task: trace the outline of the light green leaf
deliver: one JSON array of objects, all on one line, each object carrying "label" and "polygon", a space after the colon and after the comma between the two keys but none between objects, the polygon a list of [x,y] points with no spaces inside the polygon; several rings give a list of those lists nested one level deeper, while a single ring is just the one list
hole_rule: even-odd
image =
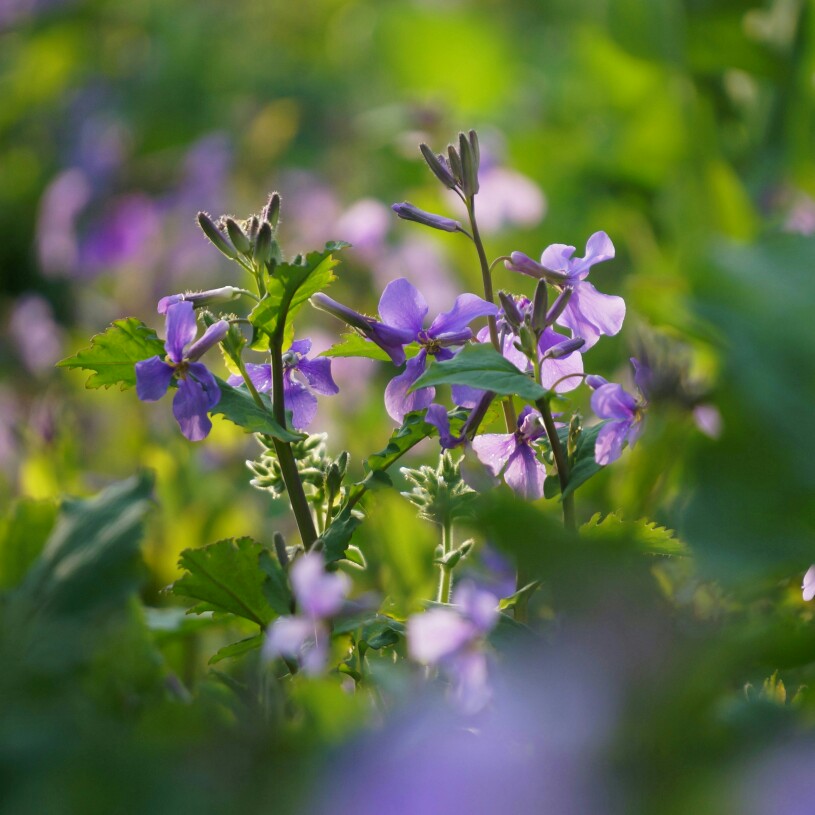
[{"label": "light green leaf", "polygon": [[491,346],[485,343],[467,345],[452,359],[441,362],[433,362],[412,386],[410,392],[424,387],[446,384],[464,385],[478,389],[492,391],[500,395],[516,395],[528,401],[533,402],[545,396],[548,392],[527,375],[523,373]]},{"label": "light green leaf", "polygon": [[126,318],[113,322],[105,332],[96,335],[92,338],[90,347],[81,350],[76,354],[57,363],[58,367],[83,369],[93,371],[86,384],[87,388],[109,387],[118,384],[122,390],[136,386],[135,363],[158,355],[163,357],[165,353],[164,343],[159,339],[154,331],[135,318]]},{"label": "light green leaf", "polygon": [[261,647],[265,635],[262,633],[241,640],[226,646],[217,651],[208,661],[208,665],[213,665],[218,663],[225,659],[239,656]]},{"label": "light green leaf", "polygon": [[230,421],[249,432],[272,436],[281,440],[292,442],[302,439],[303,435],[282,428],[273,417],[271,403],[266,395],[260,394],[261,399],[267,407],[267,410],[261,409],[244,387],[232,387],[222,380],[215,377],[221,390],[221,398],[217,405],[210,410],[212,414],[222,415]]},{"label": "light green leaf", "polygon": [[600,513],[596,513],[589,521],[580,528],[581,537],[588,539],[623,538],[636,543],[637,547],[647,554],[673,556],[688,556],[689,552],[685,544],[675,537],[675,532],[644,518],[634,521],[624,520],[619,513],[612,513],[603,518]]},{"label": "light green leaf", "polygon": [[198,600],[199,604],[190,611],[197,613],[202,610],[211,610],[231,613],[249,620],[265,628],[276,615],[275,610],[268,601],[265,588],[269,577],[260,567],[260,557],[270,550],[247,536],[236,539],[225,539],[198,549],[186,549],[181,554],[179,566],[187,571],[172,587],[172,592],[177,595]]},{"label": "light green leaf", "polygon": [[40,501],[24,498],[13,503],[4,519],[0,523],[0,589],[8,589],[17,586],[42,550],[56,520],[58,507],[55,501]]},{"label": "light green leaf", "polygon": [[279,335],[281,342],[293,318],[309,297],[323,289],[336,279],[332,271],[338,263],[331,253],[339,245],[330,243],[325,251],[319,252],[312,252],[305,257],[302,264],[286,263],[275,265],[274,276],[267,276],[266,283],[267,293],[249,315],[250,322],[258,330],[271,337]]},{"label": "light green leaf", "polygon": [[[342,342],[335,345],[318,355],[335,358],[342,357],[358,357],[372,359],[387,362],[393,362],[386,352],[373,342],[353,332],[347,332],[342,335]],[[422,348],[418,343],[411,343],[403,348],[407,358],[415,357]]]}]

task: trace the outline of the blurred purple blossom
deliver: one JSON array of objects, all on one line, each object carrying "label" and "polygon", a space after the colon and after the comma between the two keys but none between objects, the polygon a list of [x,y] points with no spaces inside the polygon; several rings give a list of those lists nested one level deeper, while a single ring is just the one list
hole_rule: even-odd
[{"label": "blurred purple blossom", "polygon": [[815,564],[807,570],[803,579],[802,589],[803,591],[803,599],[806,601],[811,601],[815,596]]},{"label": "blurred purple blossom", "polygon": [[598,376],[597,381],[598,386],[591,398],[591,406],[598,418],[608,420],[598,434],[595,446],[595,459],[599,465],[607,465],[620,457],[624,443],[634,446],[641,432],[642,426],[642,404],[619,385],[602,381]]},{"label": "blurred purple blossom", "polygon": [[298,614],[280,617],[269,626],[263,648],[263,657],[268,661],[280,656],[298,660],[305,673],[311,675],[318,674],[324,670],[327,658],[330,633],[325,621],[337,615],[342,609],[351,587],[350,579],[342,572],[327,572],[322,555],[316,552],[308,552],[296,559],[289,570],[289,578],[297,605]]},{"label": "blurred purple blossom", "polygon": [[53,311],[48,301],[39,295],[31,293],[23,296],[15,302],[9,321],[9,333],[25,366],[31,373],[40,374],[51,370],[62,354],[62,342],[61,331],[53,318]]}]

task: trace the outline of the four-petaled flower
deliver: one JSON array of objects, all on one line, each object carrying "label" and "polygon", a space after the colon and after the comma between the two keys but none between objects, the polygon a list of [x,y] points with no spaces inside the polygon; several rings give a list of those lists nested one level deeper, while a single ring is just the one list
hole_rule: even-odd
[{"label": "four-petaled flower", "polygon": [[188,301],[180,301],[166,308],[166,334],[165,347],[167,354],[163,361],[158,355],[135,364],[137,397],[143,401],[156,401],[166,393],[174,377],[178,380],[178,387],[173,400],[173,412],[184,436],[191,441],[200,441],[208,435],[212,426],[207,412],[218,404],[221,394],[218,384],[204,364],[197,361],[204,353],[223,339],[229,328],[228,322],[222,320],[212,324],[196,342],[197,327],[193,304]]},{"label": "four-petaled flower", "polygon": [[574,336],[585,340],[585,350],[593,346],[601,335],[615,335],[620,331],[627,309],[623,298],[598,292],[586,279],[593,265],[614,258],[616,250],[606,232],[599,231],[591,235],[586,244],[585,257],[574,258],[575,246],[554,243],[544,250],[539,264],[521,252],[512,252],[507,268],[538,278],[544,278],[562,291],[571,290],[571,298],[556,322],[570,329]]},{"label": "four-petaled flower", "polygon": [[491,692],[488,680],[488,663],[483,641],[499,620],[498,599],[493,593],[480,588],[471,582],[463,582],[453,592],[453,607],[432,609],[409,618],[407,622],[407,634],[408,650],[411,658],[423,664],[441,668],[453,682],[455,699],[463,713],[473,714],[482,709],[490,699]]},{"label": "four-petaled flower", "polygon": [[533,500],[542,498],[545,475],[545,467],[538,459],[532,445],[546,433],[538,412],[528,406],[523,409],[518,418],[518,429],[512,434],[485,434],[476,436],[472,443],[472,447],[479,459],[495,478],[503,473],[504,480],[515,492],[528,499]]},{"label": "four-petaled flower", "polygon": [[324,670],[327,658],[330,632],[325,621],[337,615],[342,609],[351,586],[349,577],[341,572],[326,572],[323,556],[315,552],[309,552],[296,559],[289,570],[289,578],[297,605],[297,614],[278,617],[269,627],[262,651],[264,658],[268,660],[281,656],[297,660],[305,673],[311,675],[318,674]]},{"label": "four-petaled flower", "polygon": [[[285,409],[292,411],[292,425],[299,430],[307,429],[314,417],[317,409],[317,400],[312,391],[324,395],[336,395],[340,390],[331,376],[330,360],[326,358],[307,359],[306,355],[310,352],[312,343],[308,338],[293,342],[288,351],[283,354],[283,392]],[[271,364],[246,364],[247,373],[259,393],[271,391],[273,386]],[[240,375],[231,375],[228,380],[229,385],[238,386],[244,382]],[[302,376],[305,383],[295,378],[296,373]]]},{"label": "four-petaled flower", "polygon": [[625,441],[630,447],[634,446],[642,430],[642,412],[643,404],[617,384],[609,383],[600,376],[592,376],[586,379],[590,387],[595,388],[591,398],[591,408],[599,418],[609,420],[598,433],[595,445],[595,461],[601,465],[607,465],[620,457]]}]

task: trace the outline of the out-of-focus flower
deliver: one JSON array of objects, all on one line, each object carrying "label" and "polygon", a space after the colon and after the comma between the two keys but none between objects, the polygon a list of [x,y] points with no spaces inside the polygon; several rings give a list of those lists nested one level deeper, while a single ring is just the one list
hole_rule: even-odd
[{"label": "out-of-focus flower", "polygon": [[292,565],[289,572],[290,581],[297,605],[298,614],[279,617],[269,627],[263,648],[263,658],[270,660],[280,656],[297,660],[305,673],[312,675],[323,672],[327,658],[330,633],[325,621],[335,616],[341,611],[351,587],[350,579],[342,572],[326,572],[323,558],[319,553],[309,552],[299,557]]},{"label": "out-of-focus flower", "polygon": [[547,247],[542,254],[540,264],[520,252],[512,252],[507,268],[529,275],[538,279],[544,278],[562,290],[571,290],[572,296],[556,322],[572,330],[573,336],[585,339],[585,349],[592,347],[602,335],[615,335],[620,331],[626,312],[625,302],[621,297],[601,294],[585,279],[593,265],[614,258],[615,249],[607,234],[601,231],[593,234],[587,241],[585,255],[581,258],[573,258],[575,247],[561,244],[554,244]]},{"label": "out-of-focus flower", "polygon": [[795,197],[784,222],[783,228],[787,232],[808,236],[815,233],[815,200],[810,196],[803,193],[798,193]]},{"label": "out-of-focus flower", "polygon": [[482,434],[473,439],[472,447],[479,459],[496,478],[502,474],[507,484],[516,492],[527,499],[534,500],[542,497],[545,477],[545,467],[537,458],[533,444],[546,434],[538,412],[527,405],[518,417],[518,429],[512,434]]},{"label": "out-of-focus flower", "polygon": [[815,564],[809,568],[805,574],[802,585],[803,597],[804,601],[811,601],[815,596]]},{"label": "out-of-focus flower", "polygon": [[222,319],[208,328],[196,342],[197,329],[194,308],[191,302],[183,301],[172,305],[166,310],[166,361],[157,356],[136,363],[137,396],[143,401],[156,401],[166,393],[173,378],[178,379],[178,388],[173,400],[173,412],[184,436],[191,441],[200,441],[208,435],[212,425],[207,412],[218,404],[221,394],[216,380],[203,363],[196,362],[205,352],[222,340],[228,330],[229,324]]},{"label": "out-of-focus flower", "polygon": [[9,331],[24,364],[32,373],[39,374],[51,369],[62,353],[61,331],[53,319],[53,312],[48,301],[36,294],[29,294],[22,297],[15,303],[9,322]]},{"label": "out-of-focus flower", "polygon": [[37,226],[37,249],[40,263],[45,274],[50,277],[65,276],[73,274],[77,269],[79,258],[79,250],[76,228],[77,219],[90,200],[92,193],[91,186],[83,171],[73,168],[60,173],[47,187],[41,200]]},{"label": "out-of-focus flower", "polygon": [[629,446],[633,447],[641,433],[642,425],[642,404],[633,396],[624,390],[620,385],[606,382],[600,377],[594,377],[590,385],[598,385],[591,398],[591,408],[599,418],[608,420],[598,434],[595,446],[595,459],[599,465],[607,465],[620,457],[624,443],[628,442]]},{"label": "out-of-focus flower", "polygon": [[383,248],[390,225],[391,217],[387,207],[380,201],[369,197],[356,202],[346,209],[336,222],[336,236],[341,239],[350,243],[354,250],[368,263],[373,263],[378,257]]},{"label": "out-of-focus flower", "polygon": [[[335,395],[340,391],[331,375],[331,360],[327,358],[307,359],[312,344],[309,339],[294,341],[289,349],[283,356],[283,384],[284,404],[287,410],[292,410],[292,423],[295,428],[302,430],[307,428],[312,422],[317,410],[318,402],[312,391],[324,395]],[[271,364],[246,364],[247,372],[258,392],[270,392],[273,386]],[[238,386],[244,384],[240,375],[231,375],[228,380],[229,385]],[[306,381],[302,382],[295,378],[297,373]]]},{"label": "out-of-focus flower", "polygon": [[482,642],[498,621],[498,600],[495,595],[480,588],[471,582],[463,582],[456,587],[453,596],[453,608],[434,608],[409,618],[407,625],[408,650],[411,657],[422,664],[441,667],[454,683],[454,693],[459,708],[466,713],[476,713],[486,705],[491,695],[488,679],[487,657]]}]

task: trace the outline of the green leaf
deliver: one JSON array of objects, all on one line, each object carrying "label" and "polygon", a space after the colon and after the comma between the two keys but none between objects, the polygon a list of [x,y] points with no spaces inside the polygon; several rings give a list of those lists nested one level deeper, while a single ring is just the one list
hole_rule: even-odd
[{"label": "green leaf", "polygon": [[95,372],[87,379],[86,388],[108,387],[118,384],[122,390],[136,386],[135,363],[158,355],[164,358],[165,352],[164,343],[159,339],[154,331],[135,318],[126,318],[113,322],[106,332],[93,336],[90,347],[81,350],[76,354],[57,363],[58,367],[83,369]]},{"label": "green leaf", "polygon": [[[595,457],[595,445],[598,433],[607,422],[600,422],[599,424],[583,430],[578,438],[573,461],[566,490],[564,492],[564,497],[569,495],[605,467],[597,463]],[[548,477],[544,484],[544,493],[546,498],[551,498],[559,494],[560,490],[559,478],[555,477]],[[561,442],[565,445],[568,428],[562,428]]]},{"label": "green leaf", "polygon": [[624,520],[619,513],[612,513],[603,518],[600,513],[596,513],[589,521],[580,528],[581,537],[589,540],[622,539],[634,542],[639,549],[647,554],[673,556],[688,556],[689,552],[685,544],[675,537],[675,532],[644,518],[634,521]]},{"label": "green leaf", "polygon": [[83,614],[121,603],[138,588],[142,578],[139,548],[144,515],[150,507],[153,481],[151,476],[143,474],[111,486],[92,499],[64,501],[55,526],[41,554],[32,567],[18,590],[18,597],[31,601],[38,612]]},{"label": "green leaf", "polygon": [[500,600],[498,607],[500,611],[506,611],[516,607],[521,600],[525,600],[529,598],[541,584],[541,581],[536,580],[527,584],[511,595]]},{"label": "green leaf", "polygon": [[201,610],[212,610],[231,613],[249,620],[265,628],[277,614],[267,598],[265,588],[269,577],[260,567],[260,556],[269,551],[264,546],[248,537],[237,539],[227,539],[196,549],[186,549],[180,555],[179,566],[187,571],[172,587],[173,594],[201,601],[191,611],[198,614]]},{"label": "green leaf", "polygon": [[321,542],[326,563],[331,563],[344,558],[346,554],[346,548],[352,537],[354,532],[361,522],[360,518],[353,513],[350,507],[346,506],[339,513],[318,540]]},{"label": "green leaf", "polygon": [[[327,245],[325,251],[309,253],[304,259],[302,264],[284,263],[275,266],[274,275],[266,279],[267,293],[249,315],[249,320],[255,328],[271,337],[278,335],[282,339],[286,333],[286,328],[297,312],[312,295],[323,289],[336,279],[332,271],[338,263],[331,253],[342,246],[336,243]],[[281,324],[281,315],[285,322]]]},{"label": "green leaf", "polygon": [[[358,357],[372,359],[387,362],[393,362],[386,352],[373,342],[356,333],[348,332],[342,335],[342,342],[333,346],[319,355],[332,358],[343,357]],[[413,342],[403,348],[407,358],[415,357],[421,349],[420,344]]]},{"label": "green leaf", "polygon": [[500,395],[516,395],[530,402],[534,402],[547,395],[547,391],[539,385],[528,375],[522,372],[486,342],[466,346],[452,359],[441,362],[433,362],[409,390],[413,391],[425,387],[443,384],[457,384],[494,392]]},{"label": "green leaf", "polygon": [[264,639],[264,634],[260,633],[231,644],[220,649],[207,661],[210,666],[218,663],[225,659],[239,656],[261,647]]},{"label": "green leaf", "polygon": [[217,405],[211,409],[210,413],[220,415],[249,432],[272,436],[284,441],[297,441],[303,438],[303,434],[298,434],[283,428],[278,424],[271,413],[272,409],[271,402],[265,394],[260,394],[261,399],[268,408],[263,411],[244,387],[233,387],[217,377],[215,378],[221,390],[221,398]]},{"label": "green leaf", "polygon": [[43,548],[56,520],[58,507],[55,501],[41,501],[25,498],[13,503],[6,516],[0,524],[0,589],[9,589],[19,584]]},{"label": "green leaf", "polygon": [[268,577],[263,586],[266,599],[274,611],[279,615],[291,614],[292,597],[286,574],[276,556],[271,550],[265,549],[261,553],[259,559],[260,570]]}]

